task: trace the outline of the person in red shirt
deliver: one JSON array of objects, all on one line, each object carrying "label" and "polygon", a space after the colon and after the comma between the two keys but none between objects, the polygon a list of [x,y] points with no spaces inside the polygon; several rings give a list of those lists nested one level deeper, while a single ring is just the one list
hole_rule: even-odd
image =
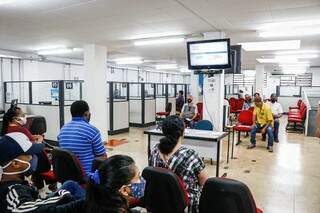
[{"label": "person in red shirt", "polygon": [[[18,132],[22,133],[27,136],[29,140],[33,143],[39,143],[43,142],[43,136],[39,135],[32,135],[30,131],[25,127],[27,120],[25,114],[22,110],[22,109],[16,106],[11,106],[5,114],[4,113],[3,120],[3,124],[1,132],[1,136],[3,136],[9,133]],[[32,181],[37,188],[38,188],[40,192],[45,191],[44,182],[43,178],[41,177],[40,173],[49,171],[51,169],[51,165],[49,160],[45,152],[43,151],[42,153],[37,155],[38,161],[38,165],[37,169],[32,175]]]}]

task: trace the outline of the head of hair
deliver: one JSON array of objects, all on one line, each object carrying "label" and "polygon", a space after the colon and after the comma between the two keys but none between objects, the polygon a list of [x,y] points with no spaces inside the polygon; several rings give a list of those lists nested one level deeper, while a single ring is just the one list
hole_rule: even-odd
[{"label": "head of hair", "polygon": [[112,212],[116,213],[121,212],[125,212],[128,208],[126,199],[120,194],[119,190],[122,186],[130,184],[131,180],[135,177],[136,173],[135,165],[134,161],[131,157],[123,155],[114,155],[101,164],[98,170],[99,172],[100,184],[96,184],[93,180],[89,179],[87,188],[86,193],[86,213],[99,213]]},{"label": "head of hair", "polygon": [[260,96],[260,93],[256,92],[255,94],[254,92],[254,97],[259,96]]},{"label": "head of hair", "polygon": [[254,103],[262,103],[262,98],[259,96],[258,96],[254,98]]},{"label": "head of hair", "polygon": [[165,137],[164,137],[160,139],[159,148],[160,152],[164,154],[168,154],[171,153],[174,148],[177,144],[180,137],[183,135],[184,131],[184,123],[182,119],[178,116],[176,115],[171,115],[173,116],[169,116],[163,121],[162,126],[162,131]]},{"label": "head of hair", "polygon": [[181,89],[179,92],[180,95],[183,95],[184,93]]},{"label": "head of hair", "polygon": [[70,109],[72,117],[80,117],[84,116],[85,112],[89,111],[89,106],[87,102],[82,100],[77,101],[73,102]]},{"label": "head of hair", "polygon": [[14,118],[18,116],[20,114],[21,110],[21,108],[15,106],[11,106],[5,114],[4,113],[3,119],[3,123],[1,131],[1,136],[5,135],[6,134],[7,134],[8,127],[11,122],[13,122]]}]

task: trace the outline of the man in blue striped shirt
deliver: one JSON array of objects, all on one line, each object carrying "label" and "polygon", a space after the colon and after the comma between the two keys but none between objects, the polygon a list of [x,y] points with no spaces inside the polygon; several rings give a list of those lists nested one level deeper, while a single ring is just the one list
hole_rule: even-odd
[{"label": "man in blue striped shirt", "polygon": [[58,136],[59,146],[64,149],[68,150],[72,152],[77,156],[81,163],[86,175],[89,175],[92,171],[92,166],[94,159],[101,156],[106,158],[106,151],[102,141],[100,131],[95,127],[89,123],[91,114],[90,113],[88,104],[84,101],[75,101],[71,106],[70,110],[72,117],[72,121],[64,125],[61,130]]}]

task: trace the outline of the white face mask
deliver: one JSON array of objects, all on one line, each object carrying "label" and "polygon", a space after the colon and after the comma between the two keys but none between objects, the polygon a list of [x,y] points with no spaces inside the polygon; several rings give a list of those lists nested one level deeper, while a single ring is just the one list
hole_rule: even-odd
[{"label": "white face mask", "polygon": [[26,125],[27,121],[26,117],[18,117],[19,121],[19,122],[22,126]]},{"label": "white face mask", "polygon": [[14,160],[19,162],[22,163],[27,164],[28,166],[27,168],[21,171],[11,172],[4,172],[3,170],[9,166],[12,162],[11,160],[9,163],[2,167],[0,165],[0,181],[2,178],[3,173],[5,175],[12,175],[21,174],[29,170],[31,166],[32,165],[28,162],[23,160],[18,159],[14,159]]}]

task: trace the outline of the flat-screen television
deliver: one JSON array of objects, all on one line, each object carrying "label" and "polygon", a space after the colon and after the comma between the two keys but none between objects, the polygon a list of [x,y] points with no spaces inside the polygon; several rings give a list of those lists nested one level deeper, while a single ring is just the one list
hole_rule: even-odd
[{"label": "flat-screen television", "polygon": [[195,41],[187,42],[188,65],[189,70],[214,69],[225,69],[231,67],[230,54],[230,39],[218,39],[216,40],[207,40]]},{"label": "flat-screen television", "polygon": [[225,74],[241,74],[241,45],[233,45],[231,46],[230,47],[230,55],[231,67],[226,69],[225,70]]}]

